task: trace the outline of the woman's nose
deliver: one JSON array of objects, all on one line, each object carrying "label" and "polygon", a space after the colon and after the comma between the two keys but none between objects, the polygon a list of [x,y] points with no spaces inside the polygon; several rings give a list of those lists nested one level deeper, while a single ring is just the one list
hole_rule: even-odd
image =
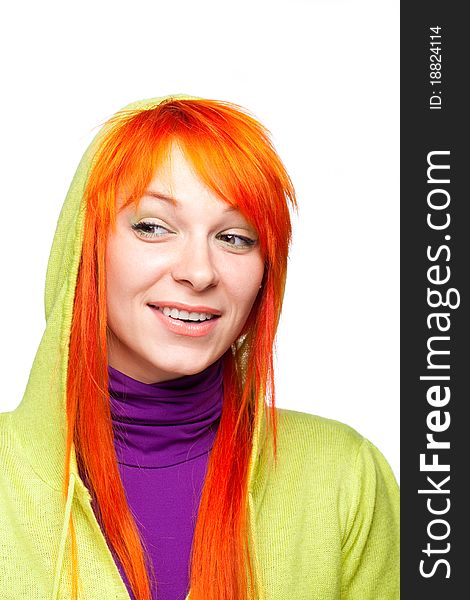
[{"label": "woman's nose", "polygon": [[197,291],[202,291],[209,287],[215,286],[219,279],[213,260],[207,238],[196,240],[193,238],[183,245],[175,258],[172,274],[174,280],[188,284]]}]

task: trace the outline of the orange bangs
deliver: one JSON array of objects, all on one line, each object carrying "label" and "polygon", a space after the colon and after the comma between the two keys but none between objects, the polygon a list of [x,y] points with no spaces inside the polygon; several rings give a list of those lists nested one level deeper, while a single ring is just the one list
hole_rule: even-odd
[{"label": "orange bangs", "polygon": [[[130,202],[138,203],[160,165],[167,160],[172,141],[179,142],[181,148],[203,182],[225,202],[238,209],[259,233],[262,253],[267,257],[286,256],[291,234],[290,218],[286,199],[297,209],[293,185],[280,159],[271,143],[268,130],[239,106],[227,102],[206,100],[179,100],[170,98],[151,108],[118,112],[107,124],[107,129],[95,158],[94,167],[88,182],[88,197],[97,199],[101,196],[116,197],[117,191],[126,190],[126,207]],[[115,216],[114,203],[106,203],[110,214],[103,224],[114,226]]]}]

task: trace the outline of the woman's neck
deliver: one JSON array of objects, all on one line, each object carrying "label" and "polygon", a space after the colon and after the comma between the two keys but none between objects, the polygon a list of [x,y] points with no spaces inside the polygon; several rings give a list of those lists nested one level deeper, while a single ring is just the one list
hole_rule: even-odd
[{"label": "woman's neck", "polygon": [[223,364],[221,358],[199,373],[180,377],[159,383],[149,384],[135,380],[108,365],[110,402],[116,452],[119,463],[138,467],[149,468],[167,467],[189,460],[209,451],[213,445],[221,415],[223,398]]}]

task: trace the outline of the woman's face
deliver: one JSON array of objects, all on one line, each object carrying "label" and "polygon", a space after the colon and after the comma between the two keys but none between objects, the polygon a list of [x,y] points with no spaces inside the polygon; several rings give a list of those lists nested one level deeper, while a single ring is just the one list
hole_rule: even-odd
[{"label": "woman's face", "polygon": [[[158,169],[137,210],[131,205],[118,213],[115,233],[109,233],[106,259],[108,346],[108,361],[111,366],[139,381],[153,383],[200,372],[222,356],[239,335],[257,296],[263,275],[264,265],[256,232],[241,214],[219,199],[197,176],[177,144],[173,144],[171,151],[171,168],[168,162]],[[212,319],[200,321],[201,313],[213,313]]]}]

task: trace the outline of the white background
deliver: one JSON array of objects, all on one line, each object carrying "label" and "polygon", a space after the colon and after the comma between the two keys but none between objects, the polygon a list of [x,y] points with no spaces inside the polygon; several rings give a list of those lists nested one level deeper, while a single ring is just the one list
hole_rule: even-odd
[{"label": "white background", "polygon": [[1,306],[2,324],[1,365],[3,386],[0,411],[12,410],[19,404],[44,327],[43,293],[48,256],[59,212],[79,159],[100,124],[115,111],[134,100],[176,93],[182,93],[232,101],[247,107],[272,133],[274,142],[295,184],[300,208],[299,217],[294,216],[294,235],[285,301],[278,336],[277,405],[329,417],[351,425],[380,448],[399,477],[399,0],[309,0],[213,2],[208,0],[168,2],[148,1],[14,2],[2,10],[0,44],[2,68],[1,123]]}]

